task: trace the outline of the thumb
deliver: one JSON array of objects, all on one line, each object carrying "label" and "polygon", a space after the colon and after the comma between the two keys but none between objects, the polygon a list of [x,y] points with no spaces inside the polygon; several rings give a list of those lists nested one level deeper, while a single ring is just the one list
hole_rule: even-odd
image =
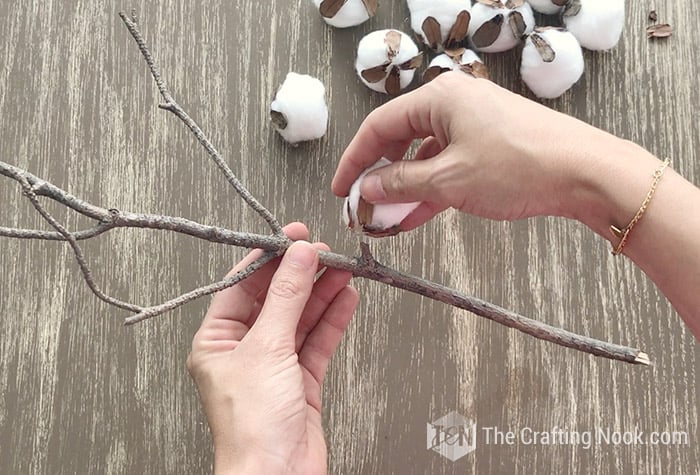
[{"label": "thumb", "polygon": [[445,158],[446,150],[432,158],[425,160],[400,160],[389,165],[375,170],[365,176],[360,185],[361,196],[370,203],[431,202],[449,206],[449,203],[442,203],[441,201],[445,195],[444,188],[441,177],[448,177],[448,173],[444,173],[446,162]]},{"label": "thumb", "polygon": [[257,320],[251,331],[258,332],[267,339],[272,338],[281,343],[290,343],[294,348],[296,331],[299,321],[313,288],[318,262],[318,252],[311,244],[305,241],[297,241],[288,249],[271,281],[266,298]]}]

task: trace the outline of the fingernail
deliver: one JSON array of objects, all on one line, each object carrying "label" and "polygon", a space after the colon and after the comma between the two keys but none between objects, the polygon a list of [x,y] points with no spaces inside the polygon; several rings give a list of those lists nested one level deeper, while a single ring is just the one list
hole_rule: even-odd
[{"label": "fingernail", "polygon": [[368,175],[363,178],[361,185],[361,194],[363,198],[371,203],[379,202],[385,200],[387,196],[382,184],[381,177],[377,175]]},{"label": "fingernail", "polygon": [[311,244],[305,241],[297,241],[287,250],[286,257],[288,262],[300,268],[307,269],[312,267],[315,263],[317,252]]}]

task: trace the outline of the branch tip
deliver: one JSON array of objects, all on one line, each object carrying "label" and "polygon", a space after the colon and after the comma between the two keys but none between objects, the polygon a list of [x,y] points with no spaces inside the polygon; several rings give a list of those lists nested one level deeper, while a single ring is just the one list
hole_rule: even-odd
[{"label": "branch tip", "polygon": [[641,351],[640,350],[634,360],[634,363],[637,364],[646,366],[650,366],[653,364],[652,363],[648,354],[644,352]]}]

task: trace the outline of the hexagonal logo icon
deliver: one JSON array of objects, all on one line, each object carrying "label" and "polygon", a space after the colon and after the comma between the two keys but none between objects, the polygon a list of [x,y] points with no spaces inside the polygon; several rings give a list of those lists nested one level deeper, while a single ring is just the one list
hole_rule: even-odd
[{"label": "hexagonal logo icon", "polygon": [[427,449],[435,451],[444,457],[454,462],[472,452],[476,449],[476,443],[477,427],[475,423],[458,413],[454,411],[441,418],[427,424]]}]

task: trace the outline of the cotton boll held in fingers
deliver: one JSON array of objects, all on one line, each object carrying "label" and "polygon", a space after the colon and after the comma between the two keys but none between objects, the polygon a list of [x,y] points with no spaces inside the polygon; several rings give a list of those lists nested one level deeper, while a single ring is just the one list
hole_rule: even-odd
[{"label": "cotton boll held in fingers", "polygon": [[313,0],[313,2],[318,9],[325,22],[332,26],[339,28],[345,28],[360,25],[375,15],[378,5],[378,0]]},{"label": "cotton boll held in fingers", "polygon": [[527,0],[531,6],[533,10],[547,15],[551,15],[559,13],[562,11],[563,6],[565,6],[569,0]]},{"label": "cotton boll held in fingers", "polygon": [[422,64],[423,56],[419,51],[417,46],[409,36],[396,30],[378,30],[367,35],[359,42],[356,64],[356,70],[363,83],[373,90],[392,95],[397,95],[412,82],[416,69]]},{"label": "cotton boll held in fingers", "polygon": [[472,8],[468,36],[475,50],[488,53],[493,53],[507,51],[517,46],[525,35],[533,31],[535,24],[534,14],[530,5],[524,0],[478,0]]},{"label": "cotton boll held in fingers", "polygon": [[408,6],[411,13],[411,25],[419,40],[432,49],[440,52],[446,49],[457,48],[467,35],[470,21],[471,0],[408,0]]},{"label": "cotton boll held in fingers", "polygon": [[426,83],[434,79],[439,75],[451,71],[460,71],[475,78],[479,78],[490,79],[488,69],[475,52],[464,48],[460,48],[455,50],[448,50],[443,54],[435,57],[429,65],[423,76],[424,83]]},{"label": "cotton boll held in fingers", "polygon": [[400,223],[421,204],[420,203],[370,204],[361,197],[360,190],[360,185],[363,178],[372,171],[392,163],[385,158],[383,158],[364,171],[352,186],[350,192],[343,205],[343,219],[350,229],[367,234],[372,237],[385,237],[395,235],[400,232]]},{"label": "cotton boll held in fingers", "polygon": [[616,46],[619,41],[624,27],[625,15],[624,0],[570,0],[564,9],[562,15],[565,26],[578,40],[581,46],[590,50],[608,50]]},{"label": "cotton boll held in fingers", "polygon": [[574,35],[567,31],[561,29],[548,27],[550,28],[537,28],[526,40],[522,54],[521,75],[523,80],[536,96],[543,98],[557,98],[573,86],[582,76],[584,69],[584,62],[581,48]]},{"label": "cotton boll held in fingers", "polygon": [[325,98],[325,87],[319,80],[310,76],[290,72],[283,83],[271,105],[271,119],[274,127],[281,136],[288,142],[292,144],[322,138],[326,133],[328,121],[328,109]]}]

